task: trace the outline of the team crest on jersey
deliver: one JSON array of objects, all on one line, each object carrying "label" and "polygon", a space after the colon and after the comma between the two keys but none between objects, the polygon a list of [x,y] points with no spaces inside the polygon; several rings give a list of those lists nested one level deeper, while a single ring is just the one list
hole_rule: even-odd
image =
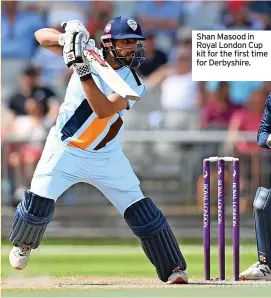
[{"label": "team crest on jersey", "polygon": [[136,30],[138,26],[136,22],[132,19],[129,19],[127,22],[128,25],[135,31]]}]

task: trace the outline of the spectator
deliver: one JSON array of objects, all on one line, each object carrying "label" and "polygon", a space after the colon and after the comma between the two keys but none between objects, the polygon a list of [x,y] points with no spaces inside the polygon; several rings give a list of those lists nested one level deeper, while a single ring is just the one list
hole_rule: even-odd
[{"label": "spectator", "polygon": [[266,13],[270,15],[271,13],[271,2],[269,1],[249,1],[248,6],[250,12],[259,13]]},{"label": "spectator", "polygon": [[221,19],[221,14],[223,7],[223,1],[184,1],[184,25],[192,28],[195,30],[212,30],[217,27],[220,23]]},{"label": "spectator", "polygon": [[169,61],[170,63],[174,63],[176,60],[177,52],[178,54],[179,50],[186,47],[192,51],[192,29],[188,27],[182,26],[177,30],[175,42],[168,56],[169,57]]},{"label": "spectator", "polygon": [[18,1],[3,1],[2,24],[2,36],[1,40],[2,48],[2,57],[14,57],[19,58],[30,59],[34,53],[36,48],[37,44],[34,37],[34,32],[39,29],[46,26],[45,25],[40,14],[35,12],[27,11],[23,11],[19,10],[18,5]]},{"label": "spectator", "polygon": [[114,2],[108,1],[94,1],[92,4],[91,8],[91,12],[86,27],[89,32],[91,37],[95,40],[97,44],[100,44],[100,36],[104,34],[104,28],[108,21],[109,20],[113,18],[114,6]]},{"label": "spectator", "polygon": [[[259,91],[264,89],[264,82],[256,81],[255,82],[251,81],[230,81],[232,82],[228,82],[229,90],[229,99],[231,103],[236,105],[243,106],[244,106],[255,91]],[[219,88],[220,82],[216,82],[210,81],[211,82],[206,82],[206,91],[209,92],[218,94],[215,96],[219,96]]]},{"label": "spectator", "polygon": [[9,118],[12,123],[16,116],[27,115],[26,106],[26,102],[28,98],[33,98],[43,106],[43,110],[45,115],[44,120],[45,126],[49,129],[54,123],[58,114],[59,106],[58,100],[57,100],[53,91],[46,87],[41,86],[40,87],[38,83],[39,79],[39,74],[36,69],[30,66],[25,69],[21,75],[19,82],[19,89],[12,95],[10,97],[8,101]]},{"label": "spectator", "polygon": [[6,131],[9,137],[24,140],[17,143],[10,143],[8,157],[8,164],[12,178],[13,198],[13,203],[17,204],[19,200],[23,197],[22,195],[26,189],[30,186],[31,180],[37,163],[41,156],[44,144],[44,140],[47,134],[43,119],[45,115],[44,106],[40,101],[30,97],[24,103],[24,107],[26,115],[22,115],[15,117],[8,127]]},{"label": "spectator", "polygon": [[250,12],[251,17],[256,21],[261,23],[263,28],[261,29],[266,30],[271,30],[271,2],[269,1],[250,1],[248,5]]},{"label": "spectator", "polygon": [[144,36],[148,39],[144,42],[144,46],[146,50],[145,56],[146,60],[145,61],[139,68],[139,73],[144,77],[148,77],[152,72],[156,70],[161,66],[167,63],[167,57],[165,53],[159,50],[155,47],[155,41],[154,43],[155,35],[155,34],[151,32],[147,32]]},{"label": "spectator", "polygon": [[175,37],[175,33],[178,26],[180,22],[182,11],[182,3],[173,1],[140,1],[137,6],[134,14],[138,20],[145,31],[153,31],[157,32],[156,39],[156,44],[158,48],[166,52],[170,50],[172,43],[173,38]]},{"label": "spectator", "polygon": [[[178,54],[177,52],[176,56],[176,60],[170,64],[163,65],[156,71],[151,74],[146,81],[147,86],[151,89],[157,86],[161,86],[162,90],[162,100],[161,98],[162,106],[166,109],[170,109],[179,108],[185,105],[188,107],[194,106],[196,101],[195,96],[197,92],[190,94],[192,92],[192,88],[195,92],[197,83],[192,80],[192,60],[191,51],[190,47],[179,48]],[[172,90],[176,91],[173,94]],[[180,84],[183,84],[182,88]]]},{"label": "spectator", "polygon": [[17,92],[11,96],[8,102],[8,111],[6,115],[5,135],[10,138],[23,139],[21,143],[10,143],[8,150],[8,164],[11,170],[10,174],[14,177],[10,177],[10,181],[14,182],[13,188],[14,192],[13,195],[16,202],[16,197],[21,197],[22,192],[28,187],[34,170],[43,148],[43,142],[48,130],[54,123],[58,113],[59,105],[54,93],[49,88],[40,86],[38,84],[39,75],[36,69],[32,67],[28,67],[22,72],[19,82],[19,88]]},{"label": "spectator", "polygon": [[119,16],[124,15],[134,17],[134,14],[137,3],[137,1],[133,1],[135,0],[131,1],[114,1],[114,12],[116,16]]},{"label": "spectator", "polygon": [[91,1],[48,1],[47,4],[47,13],[48,23],[51,24],[59,24],[64,21],[71,20],[78,20],[80,21],[84,24],[86,24],[88,20],[88,16],[91,10]]},{"label": "spectator", "polygon": [[1,135],[4,139],[7,135],[6,130],[8,126],[7,123],[8,125],[9,119],[9,115],[7,106],[5,102],[3,100],[1,103]]},{"label": "spectator", "polygon": [[247,154],[257,152],[262,149],[254,142],[241,142],[234,144],[235,133],[239,131],[257,131],[260,123],[263,112],[266,94],[263,90],[253,92],[245,106],[234,113],[231,119],[229,127],[229,140],[227,145],[228,151],[232,149],[235,144],[237,152],[243,154]]},{"label": "spectator", "polygon": [[[164,125],[168,128],[179,128],[188,129],[197,126],[197,119],[198,117],[197,112],[200,96],[199,83],[192,80],[192,63],[191,52],[189,48],[182,48],[178,53],[176,61],[171,65],[165,65],[149,76],[146,82],[146,86],[153,87],[159,85],[161,86],[161,105],[164,112]],[[152,121],[154,121],[151,115]]]},{"label": "spectator", "polygon": [[19,9],[26,11],[42,12],[43,3],[42,2],[34,1],[19,1],[19,6],[18,4]]},{"label": "spectator", "polygon": [[[177,56],[175,68],[174,72],[162,82],[161,87],[161,99],[162,107],[166,110],[172,110],[176,109],[187,110],[194,109],[197,104],[197,82],[192,81],[192,62],[191,53],[186,50],[180,50]],[[174,92],[171,91],[174,90]]]},{"label": "spectator", "polygon": [[220,82],[217,92],[211,93],[213,92],[207,93],[207,100],[206,104],[202,108],[202,121],[201,125],[202,129],[227,129],[231,118],[233,114],[240,106],[234,104],[230,102],[229,97],[228,82]]},{"label": "spectator", "polygon": [[258,30],[262,29],[262,26],[259,21],[258,23],[255,19],[254,21],[249,14],[248,5],[247,1],[228,1],[226,5],[227,10],[224,16],[222,23],[222,28],[217,28],[223,30],[229,29],[227,30]]}]

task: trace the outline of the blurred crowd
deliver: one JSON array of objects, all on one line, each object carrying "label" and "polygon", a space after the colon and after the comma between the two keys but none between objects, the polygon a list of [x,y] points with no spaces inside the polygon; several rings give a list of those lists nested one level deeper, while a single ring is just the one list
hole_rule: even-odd
[{"label": "blurred crowd", "polygon": [[[261,150],[255,142],[234,142],[237,131],[257,131],[263,110],[265,100],[271,89],[270,82],[192,82],[192,29],[255,30],[271,30],[271,1],[137,1],[18,1],[2,1],[2,33],[1,37],[2,51],[2,137],[28,139],[28,142],[9,143],[6,162],[14,181],[13,189],[19,193],[28,185],[44,145],[43,141],[56,119],[59,107],[63,101],[65,91],[71,72],[66,67],[62,58],[39,46],[34,37],[34,31],[44,27],[56,28],[61,31],[60,22],[74,19],[82,21],[98,45],[100,36],[106,23],[112,18],[119,15],[129,15],[140,23],[147,38],[143,45],[146,49],[146,61],[138,71],[150,93],[154,90],[159,90],[159,96],[155,98],[153,108],[146,119],[150,130],[168,128],[180,129],[229,130],[229,136],[225,144],[225,154],[234,152],[245,156],[258,154]],[[144,98],[140,104],[144,105]]]}]

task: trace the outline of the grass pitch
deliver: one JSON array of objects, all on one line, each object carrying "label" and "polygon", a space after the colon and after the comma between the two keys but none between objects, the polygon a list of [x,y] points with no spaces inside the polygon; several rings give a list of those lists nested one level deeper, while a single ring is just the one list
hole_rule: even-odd
[{"label": "grass pitch", "polygon": [[[139,246],[135,245],[66,245],[43,245],[38,249],[32,252],[30,261],[26,269],[22,271],[13,271],[8,262],[8,255],[11,245],[2,245],[2,297],[222,297],[270,297],[271,283],[262,282],[258,283],[244,282],[203,282],[203,250],[201,245],[180,245],[188,264],[187,272],[191,283],[187,285],[167,285],[158,280],[155,270],[146,257]],[[242,271],[257,260],[256,247],[251,245],[243,245],[240,250],[241,260],[240,265]],[[218,252],[217,247],[213,245],[211,260],[212,277],[216,278],[218,274]],[[232,273],[232,247],[226,246],[226,271],[227,279],[231,279]]]}]

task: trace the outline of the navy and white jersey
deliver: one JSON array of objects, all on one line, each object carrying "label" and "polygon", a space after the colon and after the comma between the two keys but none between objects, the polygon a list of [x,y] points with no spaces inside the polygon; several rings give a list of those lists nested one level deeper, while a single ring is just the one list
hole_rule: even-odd
[{"label": "navy and white jersey", "polygon": [[[77,73],[73,73],[68,86],[64,102],[61,106],[55,127],[51,131],[50,135],[59,140],[62,147],[72,153],[88,156],[89,152],[109,152],[121,148],[120,137],[123,131],[123,124],[124,110],[104,119],[99,119],[96,114],[91,108],[87,100]],[[125,67],[123,67],[116,71],[121,78],[136,92],[142,97],[146,91],[141,79],[140,78],[141,85],[138,85],[136,80],[130,69]],[[91,66],[92,70],[92,75],[94,80],[102,93],[106,96],[113,94],[113,90],[103,81],[95,70]],[[130,108],[136,102],[130,99]]]},{"label": "navy and white jersey", "polygon": [[268,147],[267,145],[267,141],[270,137],[271,139],[271,93],[270,93],[266,100],[264,113],[262,118],[258,132],[257,138],[258,144],[259,146],[264,148],[271,149],[271,147]]}]

